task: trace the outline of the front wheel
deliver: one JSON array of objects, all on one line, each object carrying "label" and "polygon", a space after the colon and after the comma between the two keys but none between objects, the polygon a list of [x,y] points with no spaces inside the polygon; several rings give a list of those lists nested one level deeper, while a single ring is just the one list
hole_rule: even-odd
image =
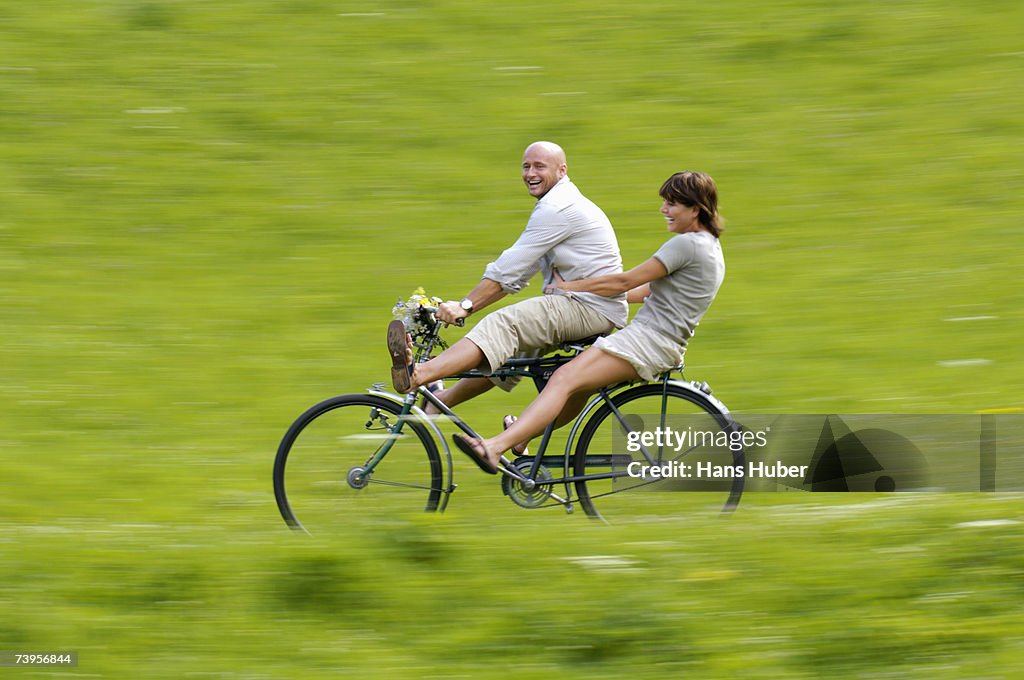
[{"label": "front wheel", "polygon": [[694,504],[705,506],[710,502],[730,512],[738,504],[743,487],[744,451],[730,448],[731,433],[740,430],[732,418],[702,392],[679,384],[650,383],[628,389],[611,397],[612,409],[607,402],[598,407],[582,429],[573,457],[573,474],[577,477],[588,476],[575,484],[580,504],[588,515],[599,518],[606,514],[635,518],[675,514]]},{"label": "front wheel", "polygon": [[[313,406],[298,418],[285,435],[278,449],[273,474],[275,496],[282,518],[294,529],[316,531],[338,526],[354,513],[366,516],[437,510],[443,491],[443,470],[435,441],[425,426],[413,417],[400,417],[401,405],[374,395],[352,394],[332,398]],[[386,454],[376,462],[382,451]]]}]

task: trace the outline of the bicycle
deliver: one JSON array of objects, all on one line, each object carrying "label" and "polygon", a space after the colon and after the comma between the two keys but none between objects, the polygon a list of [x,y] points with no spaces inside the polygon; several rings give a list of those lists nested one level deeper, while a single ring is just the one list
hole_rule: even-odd
[{"label": "bicycle", "polygon": [[[571,514],[577,502],[590,517],[604,519],[596,504],[616,512],[665,512],[665,495],[640,491],[702,491],[725,494],[721,512],[729,513],[738,505],[743,489],[743,475],[724,479],[636,476],[646,466],[679,469],[679,465],[745,465],[742,447],[722,449],[720,438],[742,430],[706,383],[672,379],[670,374],[683,371],[680,365],[654,382],[616,384],[599,390],[572,423],[562,454],[546,454],[554,430],[550,424],[540,437],[537,453],[502,459],[499,469],[503,492],[518,506],[530,509],[561,506]],[[427,415],[417,402],[433,404],[459,430],[477,438],[477,432],[424,386],[403,396],[389,392],[378,382],[365,393],[339,395],[312,406],[296,419],[283,437],[274,462],[273,485],[280,514],[291,528],[309,533],[309,526],[332,524],[349,509],[384,513],[399,510],[444,511],[456,489],[451,451],[435,416]],[[512,358],[491,376],[532,378],[539,392],[556,369],[584,350],[590,340],[565,345],[561,353],[538,358]],[[436,307],[421,306],[412,332],[416,361],[426,361],[443,342],[439,333],[444,324],[435,317]],[[645,445],[643,434],[681,425],[692,433],[712,433],[720,445],[706,441],[673,449],[670,440]],[[481,372],[471,371],[454,377],[481,377]]]}]

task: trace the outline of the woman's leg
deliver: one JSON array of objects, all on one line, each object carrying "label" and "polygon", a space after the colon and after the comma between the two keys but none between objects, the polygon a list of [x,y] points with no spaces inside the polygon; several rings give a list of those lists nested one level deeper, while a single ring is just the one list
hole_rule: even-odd
[{"label": "woman's leg", "polygon": [[554,421],[554,427],[557,429],[573,421],[586,405],[597,390],[584,390],[571,395]]},{"label": "woman's leg", "polygon": [[496,462],[499,455],[518,443],[529,440],[541,433],[548,424],[556,420],[567,422],[564,411],[574,410],[574,416],[585,402],[577,397],[585,396],[600,388],[615,383],[639,378],[633,366],[626,361],[596,348],[589,348],[579,356],[557,370],[539,395],[523,412],[511,427],[495,437],[483,440],[482,444],[492,462]]},{"label": "woman's leg", "polygon": [[[581,392],[578,392],[570,396],[553,422],[555,430],[573,421],[586,405],[594,393],[593,389]],[[518,455],[527,450],[531,440],[524,440],[515,444],[511,447],[512,451]]]}]

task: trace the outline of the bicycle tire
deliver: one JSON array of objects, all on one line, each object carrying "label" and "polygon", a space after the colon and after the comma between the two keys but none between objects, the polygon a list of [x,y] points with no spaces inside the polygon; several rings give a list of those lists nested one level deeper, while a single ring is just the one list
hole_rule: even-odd
[{"label": "bicycle tire", "polygon": [[[392,432],[398,421],[402,405],[375,395],[351,394],[330,398],[311,407],[292,424],[280,443],[274,463],[273,482],[276,502],[283,519],[291,528],[312,533],[337,525],[346,512],[388,514],[416,511],[436,512],[443,492],[443,470],[436,443],[424,424],[407,418],[398,438]],[[392,447],[367,479],[361,479],[352,471],[367,464],[387,441],[393,441]]]},{"label": "bicycle tire", "polygon": [[[696,478],[636,479],[627,476],[608,480],[576,480],[575,487],[581,507],[591,517],[604,519],[594,500],[601,498],[601,504],[620,516],[663,515],[667,506],[674,512],[693,499],[702,506],[706,504],[706,495],[670,493],[666,496],[674,500],[686,495],[688,500],[665,504],[665,494],[640,492],[654,491],[707,492],[717,494],[724,512],[730,512],[738,505],[743,489],[744,476],[715,479]],[[702,392],[677,384],[648,383],[630,388],[611,397],[611,402],[635,431],[653,431],[655,426],[662,424],[662,399],[665,398],[665,423],[706,429],[715,433],[735,431],[739,427],[728,414]],[[572,457],[571,466],[574,476],[626,469],[632,461],[648,464],[642,453],[627,451],[625,429],[606,402],[598,407],[582,429]],[[724,457],[721,447],[689,447],[680,453],[675,450],[658,452],[652,447],[649,451],[665,462],[676,461],[694,465],[699,461],[707,464],[744,466],[744,450],[732,451],[726,448]],[[588,452],[601,467],[588,465]],[[614,454],[615,463],[609,463],[609,454]]]}]

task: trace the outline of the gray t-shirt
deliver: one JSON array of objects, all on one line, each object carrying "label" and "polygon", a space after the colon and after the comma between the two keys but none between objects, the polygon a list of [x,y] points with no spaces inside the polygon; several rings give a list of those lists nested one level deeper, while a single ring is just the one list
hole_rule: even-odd
[{"label": "gray t-shirt", "polygon": [[[568,178],[564,177],[537,202],[524,231],[515,243],[486,267],[483,277],[497,282],[507,293],[518,293],[537,271],[542,271],[545,286],[553,283],[552,268],[556,268],[563,279],[569,281],[622,272],[622,261],[615,233],[609,220],[598,206],[586,198]],[[628,310],[625,294],[609,298],[590,293],[572,293],[572,295],[620,328],[626,324]]]},{"label": "gray t-shirt", "polygon": [[654,255],[668,270],[667,276],[651,282],[651,293],[632,321],[667,335],[684,347],[713,300],[724,278],[725,266],[722,250],[718,239],[705,230],[676,235],[665,243]]}]

